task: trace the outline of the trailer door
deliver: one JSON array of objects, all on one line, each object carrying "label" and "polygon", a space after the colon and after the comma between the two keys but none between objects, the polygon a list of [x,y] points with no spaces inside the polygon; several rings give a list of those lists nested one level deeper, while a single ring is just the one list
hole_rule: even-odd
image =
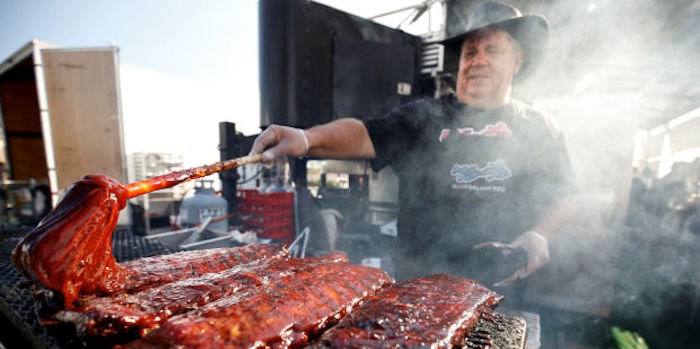
[{"label": "trailer door", "polygon": [[38,75],[43,75],[43,97],[42,95],[42,76],[37,76],[40,99],[44,98],[45,102],[42,106],[42,126],[46,147],[47,161],[53,193],[59,193],[86,174],[102,173],[124,184],[126,178],[121,111],[119,98],[118,55],[116,47],[91,49],[41,49],[41,69],[37,69]]}]

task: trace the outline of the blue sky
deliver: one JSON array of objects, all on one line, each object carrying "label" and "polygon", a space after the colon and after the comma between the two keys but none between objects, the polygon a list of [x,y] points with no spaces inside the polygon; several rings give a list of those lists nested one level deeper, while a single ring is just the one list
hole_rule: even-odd
[{"label": "blue sky", "polygon": [[[243,133],[251,134],[259,132],[258,56],[258,0],[205,1],[201,0],[89,0],[0,0],[0,60],[4,60],[34,38],[52,45],[65,48],[102,47],[113,45],[119,47],[121,100],[126,153],[139,152],[168,152],[184,154],[186,166],[195,166],[218,160],[218,122],[232,120]],[[318,2],[361,16],[369,16],[420,3],[414,0],[319,0]],[[383,20],[385,24],[396,23],[407,16],[403,13]]]},{"label": "blue sky", "polygon": [[[120,49],[120,56],[123,63],[186,77],[206,80],[227,78],[248,81],[252,78],[257,84],[257,44],[258,0],[205,1],[185,0],[94,0],[90,1],[70,0],[53,1],[49,0],[1,0],[0,5],[0,19],[3,29],[0,35],[0,59],[4,59],[33,38],[63,47],[105,46],[115,43]],[[410,0],[386,0],[379,2],[372,0],[324,0],[320,2],[361,15],[371,15],[417,3]]]},{"label": "blue sky", "polygon": [[25,43],[34,38],[63,47],[107,46],[113,43],[119,47],[122,62],[181,76],[203,79],[224,75],[249,72],[257,69],[257,1],[170,1],[160,0],[138,1],[133,0],[113,1],[100,0],[92,1],[66,0],[59,1],[37,0],[3,0],[0,6],[0,21],[3,25],[0,44],[0,57],[6,58]]},{"label": "blue sky", "polygon": [[259,124],[257,49],[257,1],[176,1],[154,0],[95,1],[1,0],[0,5],[0,21],[4,28],[0,37],[0,59],[6,59],[33,38],[64,48],[101,47],[113,45],[119,47],[121,100],[125,150],[127,154],[135,152],[162,152],[183,154],[186,166],[194,166],[218,161],[218,121],[233,121],[244,126],[244,131],[249,134],[257,132]]}]

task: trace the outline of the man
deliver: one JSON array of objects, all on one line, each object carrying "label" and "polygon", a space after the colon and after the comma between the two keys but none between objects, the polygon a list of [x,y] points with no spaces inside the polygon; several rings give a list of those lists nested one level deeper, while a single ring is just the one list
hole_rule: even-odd
[{"label": "man", "polygon": [[[455,96],[438,99],[427,99],[401,106],[384,117],[365,120],[345,118],[305,130],[272,125],[257,138],[251,153],[262,153],[266,162],[285,156],[348,159],[370,159],[373,169],[378,170],[387,165],[393,166],[399,178],[398,242],[393,255],[399,280],[440,272],[459,274],[490,284],[505,277],[504,284],[529,275],[549,262],[548,240],[568,221],[573,209],[573,197],[576,187],[567,153],[561,136],[548,118],[524,104],[511,99],[512,81],[520,81],[530,74],[542,58],[548,35],[547,23],[541,16],[524,16],[514,7],[496,2],[485,2],[475,8],[465,32],[442,42],[446,47],[460,53]],[[518,269],[493,280],[491,264],[499,259],[488,258],[482,250],[498,249],[498,255],[521,249],[527,253],[527,261]]]}]

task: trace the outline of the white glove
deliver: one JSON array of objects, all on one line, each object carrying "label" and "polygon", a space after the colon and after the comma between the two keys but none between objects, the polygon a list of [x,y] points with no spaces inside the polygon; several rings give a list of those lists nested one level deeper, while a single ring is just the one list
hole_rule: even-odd
[{"label": "white glove", "polygon": [[506,253],[519,248],[525,250],[527,254],[527,265],[517,271],[509,277],[501,281],[497,282],[494,286],[504,286],[509,284],[518,279],[526,278],[527,277],[548,263],[550,259],[548,241],[544,236],[534,231],[527,231],[519,236],[507,245]]},{"label": "white glove", "polygon": [[540,234],[534,231],[527,231],[519,236],[512,242],[510,243],[511,247],[524,249],[528,255],[528,263],[526,269],[528,273],[524,276],[528,276],[548,263],[550,259],[548,240]]},{"label": "white glove", "polygon": [[309,150],[309,146],[308,139],[304,130],[287,126],[271,125],[260,134],[255,140],[249,155],[263,153],[263,162],[270,164],[280,158],[287,156],[302,158],[306,156]]}]

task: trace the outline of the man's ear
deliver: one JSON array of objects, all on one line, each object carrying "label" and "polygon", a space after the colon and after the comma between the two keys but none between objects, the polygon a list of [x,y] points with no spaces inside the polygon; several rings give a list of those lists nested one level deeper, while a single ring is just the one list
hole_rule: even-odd
[{"label": "man's ear", "polygon": [[524,52],[521,50],[516,53],[515,62],[515,66],[514,75],[517,75],[522,65],[522,63],[524,59]]}]

